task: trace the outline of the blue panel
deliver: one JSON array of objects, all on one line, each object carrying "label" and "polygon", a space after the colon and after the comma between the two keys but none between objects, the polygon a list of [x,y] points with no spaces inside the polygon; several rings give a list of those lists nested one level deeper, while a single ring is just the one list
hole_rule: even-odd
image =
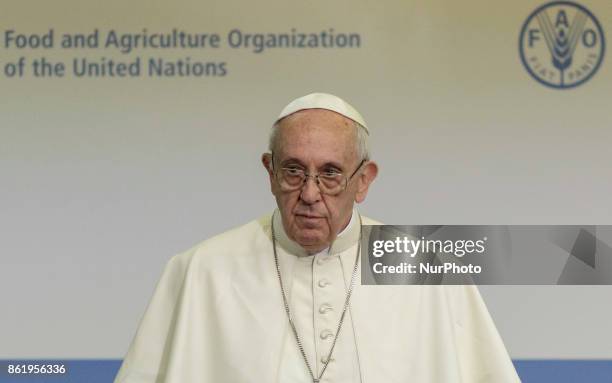
[{"label": "blue panel", "polygon": [[[120,367],[122,360],[101,360],[0,360],[0,383],[112,383],[114,378]],[[514,364],[523,383],[612,383],[612,360],[515,360]],[[7,374],[8,363],[16,365],[21,364],[64,364],[67,370],[67,374],[54,376],[20,374],[16,376]]]},{"label": "blue panel", "polygon": [[523,383],[612,383],[612,360],[514,360],[514,364]]},{"label": "blue panel", "polygon": [[[0,360],[0,383],[105,383],[112,383],[121,365],[121,360],[104,359],[80,360]],[[66,369],[66,373],[53,375],[49,374],[8,374],[8,364],[19,365],[36,365],[64,365]]]}]

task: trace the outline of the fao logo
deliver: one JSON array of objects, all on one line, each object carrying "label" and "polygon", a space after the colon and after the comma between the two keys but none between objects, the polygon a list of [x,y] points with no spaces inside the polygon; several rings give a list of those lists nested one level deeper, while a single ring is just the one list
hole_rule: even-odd
[{"label": "fao logo", "polygon": [[544,85],[559,89],[573,88],[587,81],[596,73],[602,62],[605,50],[605,40],[602,28],[598,21],[590,11],[581,5],[568,1],[554,1],[541,6],[531,13],[525,22],[520,33],[519,46],[520,54],[523,64],[532,77]]}]

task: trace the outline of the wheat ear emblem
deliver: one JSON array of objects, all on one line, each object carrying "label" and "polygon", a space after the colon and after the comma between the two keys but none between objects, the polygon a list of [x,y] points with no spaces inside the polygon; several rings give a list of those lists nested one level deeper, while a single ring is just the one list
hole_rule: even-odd
[{"label": "wheat ear emblem", "polygon": [[580,10],[576,12],[569,28],[560,28],[557,30],[553,25],[546,11],[545,10],[537,14],[537,20],[544,35],[547,46],[550,52],[553,66],[560,71],[560,82],[562,87],[564,84],[565,71],[572,65],[572,57],[580,36],[581,36],[588,18],[586,14]]}]

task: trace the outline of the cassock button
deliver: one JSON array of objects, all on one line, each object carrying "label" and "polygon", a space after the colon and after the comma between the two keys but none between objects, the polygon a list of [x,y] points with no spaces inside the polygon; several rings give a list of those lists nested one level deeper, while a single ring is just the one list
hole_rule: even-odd
[{"label": "cassock button", "polygon": [[319,265],[323,265],[330,259],[329,257],[331,256],[322,256],[318,258],[316,262]]},{"label": "cassock button", "polygon": [[320,314],[326,314],[328,312],[333,310],[333,309],[330,304],[325,303],[320,306],[319,311]]},{"label": "cassock button", "polygon": [[327,329],[322,331],[321,330],[320,337],[323,340],[325,340],[334,336],[333,332],[330,330]]},{"label": "cassock button", "polygon": [[[321,360],[321,363],[326,364],[328,360],[329,359],[323,356],[320,360]],[[329,361],[330,363],[335,361],[335,359],[334,358],[330,358]]]},{"label": "cassock button", "polygon": [[318,285],[319,287],[324,288],[331,283],[326,279],[321,279],[320,281],[319,279]]}]

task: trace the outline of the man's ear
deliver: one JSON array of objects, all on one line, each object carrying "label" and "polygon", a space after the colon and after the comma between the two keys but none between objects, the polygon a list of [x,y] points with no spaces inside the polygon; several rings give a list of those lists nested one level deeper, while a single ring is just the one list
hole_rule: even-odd
[{"label": "man's ear", "polygon": [[378,167],[376,163],[372,161],[368,161],[363,165],[363,169],[359,175],[357,180],[358,182],[357,188],[357,192],[355,198],[355,202],[359,203],[363,202],[366,198],[369,187],[376,177],[378,173]]},{"label": "man's ear", "polygon": [[270,153],[264,153],[263,155],[262,153],[261,161],[264,167],[268,173],[270,184],[270,186],[272,194],[275,194],[275,189],[274,174],[272,160],[272,154]]},{"label": "man's ear", "polygon": [[263,153],[261,157],[261,161],[264,167],[267,171],[270,177],[274,176],[273,175],[272,161],[272,157],[271,153]]}]

